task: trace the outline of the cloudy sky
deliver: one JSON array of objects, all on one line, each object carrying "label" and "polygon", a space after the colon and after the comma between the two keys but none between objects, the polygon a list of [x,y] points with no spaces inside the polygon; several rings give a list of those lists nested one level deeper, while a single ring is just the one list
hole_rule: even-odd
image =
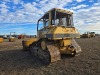
[{"label": "cloudy sky", "polygon": [[16,32],[16,34],[26,33],[27,34],[36,34],[36,23],[37,21],[44,13],[53,8],[59,8],[69,10],[73,12],[74,14],[74,24],[76,28],[81,32],[79,33],[82,33],[86,31],[94,31],[98,33],[100,33],[100,0],[0,0],[0,34],[9,34],[11,32]]}]

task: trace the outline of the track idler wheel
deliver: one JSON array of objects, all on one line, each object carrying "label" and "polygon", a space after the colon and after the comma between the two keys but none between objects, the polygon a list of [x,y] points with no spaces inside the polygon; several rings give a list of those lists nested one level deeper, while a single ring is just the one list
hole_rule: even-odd
[{"label": "track idler wheel", "polygon": [[76,51],[74,47],[75,46],[70,45],[69,44],[68,49],[71,50],[71,56],[75,56],[76,55]]},{"label": "track idler wheel", "polygon": [[46,50],[47,48],[46,41],[44,40],[42,41],[41,42],[41,48],[42,50]]}]

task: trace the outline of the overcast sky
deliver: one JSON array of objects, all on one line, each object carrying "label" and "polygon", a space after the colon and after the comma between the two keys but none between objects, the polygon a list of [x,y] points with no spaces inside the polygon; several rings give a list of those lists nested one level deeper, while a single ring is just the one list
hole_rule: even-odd
[{"label": "overcast sky", "polygon": [[0,34],[9,34],[11,32],[16,32],[18,34],[24,33],[29,34],[36,34],[36,23],[37,21],[44,13],[53,8],[59,8],[69,10],[73,12],[74,14],[74,24],[76,28],[81,32],[79,33],[82,33],[86,31],[94,31],[98,33],[100,33],[100,0],[0,0]]}]

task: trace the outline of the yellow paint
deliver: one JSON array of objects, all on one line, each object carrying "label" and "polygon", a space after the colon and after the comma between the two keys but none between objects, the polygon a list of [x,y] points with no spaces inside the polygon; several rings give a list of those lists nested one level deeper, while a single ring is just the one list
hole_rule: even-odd
[{"label": "yellow paint", "polygon": [[49,32],[50,33],[52,31],[57,34],[58,33],[70,33],[68,32],[72,33],[75,32],[75,28],[66,28],[62,26],[55,26],[54,28],[53,26]]},{"label": "yellow paint", "polygon": [[73,49],[72,49],[67,46],[71,45],[72,41],[72,39],[63,39],[61,40],[60,41],[60,47],[59,47],[61,54],[68,54],[72,53]]},{"label": "yellow paint", "polygon": [[28,46],[27,47],[34,42],[37,41],[37,38],[30,38],[32,39],[24,40],[24,46]]},{"label": "yellow paint", "polygon": [[[72,27],[71,28],[67,28],[62,26],[52,26],[52,27],[50,27],[49,31],[46,33],[45,34],[53,34],[54,36],[55,34],[79,34],[80,35],[80,34],[76,28]],[[62,38],[52,38],[53,39],[56,40],[56,39],[62,39]],[[75,38],[80,38],[80,36],[75,37]],[[72,37],[67,37],[67,38],[72,38]],[[73,37],[74,38],[74,37]]]},{"label": "yellow paint", "polygon": [[3,38],[0,38],[0,43],[1,43],[5,40]]},{"label": "yellow paint", "polygon": [[71,44],[71,39],[64,39],[60,40],[60,46],[66,46]]},{"label": "yellow paint", "polygon": [[9,42],[15,42],[15,38],[9,38]]}]

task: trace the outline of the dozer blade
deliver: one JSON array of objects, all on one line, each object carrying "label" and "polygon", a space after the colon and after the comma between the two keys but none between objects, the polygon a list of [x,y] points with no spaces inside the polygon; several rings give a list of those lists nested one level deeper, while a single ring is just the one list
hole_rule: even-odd
[{"label": "dozer blade", "polygon": [[72,40],[72,44],[76,50],[76,54],[80,53],[82,51],[80,46],[78,44],[73,38]]}]

